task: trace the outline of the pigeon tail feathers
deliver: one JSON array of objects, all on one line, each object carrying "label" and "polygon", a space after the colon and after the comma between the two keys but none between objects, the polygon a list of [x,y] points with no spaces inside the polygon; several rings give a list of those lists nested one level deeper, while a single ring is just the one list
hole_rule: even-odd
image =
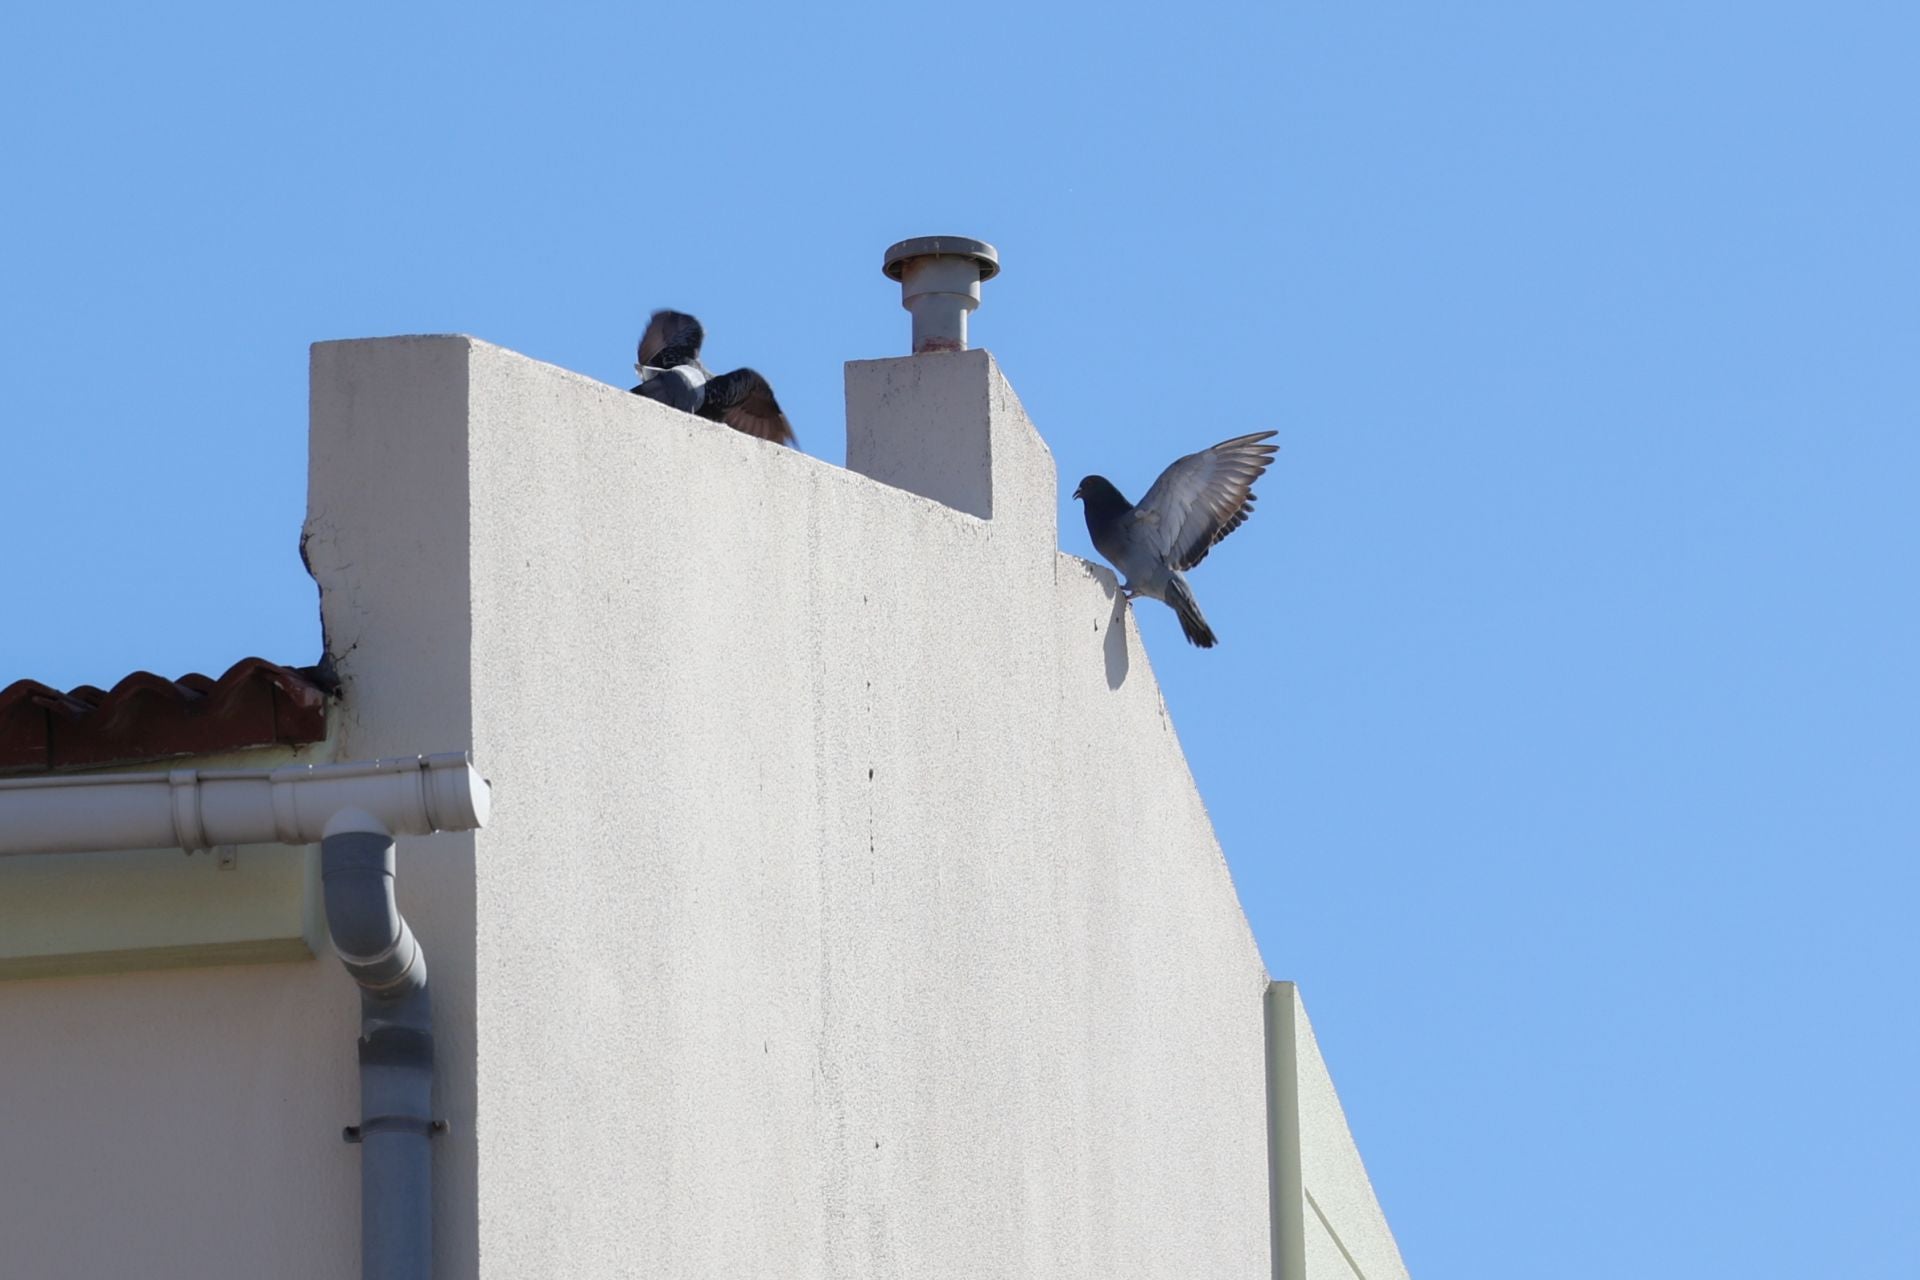
[{"label": "pigeon tail feathers", "polygon": [[1171,576],[1166,587],[1165,600],[1175,611],[1186,639],[1197,647],[1208,649],[1217,645],[1217,638],[1209,627],[1184,579],[1176,573]]}]

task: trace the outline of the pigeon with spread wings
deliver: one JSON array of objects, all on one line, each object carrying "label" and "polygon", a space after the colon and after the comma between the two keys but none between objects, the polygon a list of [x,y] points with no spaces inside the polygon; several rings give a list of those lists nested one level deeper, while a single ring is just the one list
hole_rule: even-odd
[{"label": "pigeon with spread wings", "polygon": [[796,438],[765,377],[749,367],[714,375],[699,361],[705,331],[695,316],[671,310],[655,311],[639,343],[636,371],[642,380],[631,392],[726,425],[756,438],[792,445]]},{"label": "pigeon with spread wings", "polygon": [[1131,504],[1105,477],[1085,476],[1072,496],[1085,503],[1085,518],[1094,547],[1123,574],[1122,588],[1128,599],[1141,595],[1160,600],[1174,609],[1186,638],[1197,647],[1210,648],[1217,643],[1182,574],[1202,562],[1212,547],[1247,520],[1256,501],[1251,487],[1271,462],[1278,446],[1264,443],[1277,433],[1266,431],[1234,438],[1178,459],[1161,474],[1138,504]]}]

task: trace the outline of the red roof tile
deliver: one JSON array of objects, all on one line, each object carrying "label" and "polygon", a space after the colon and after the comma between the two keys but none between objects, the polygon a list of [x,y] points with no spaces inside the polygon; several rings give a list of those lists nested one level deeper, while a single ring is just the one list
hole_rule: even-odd
[{"label": "red roof tile", "polygon": [[327,692],[324,680],[312,669],[294,669],[251,657],[236,664],[217,680],[194,672],[173,681],[145,672],[131,673],[107,692],[87,685],[63,692],[27,679],[0,689],[0,773],[87,767],[192,754],[209,754],[265,745],[294,745],[321,741],[326,733]]}]

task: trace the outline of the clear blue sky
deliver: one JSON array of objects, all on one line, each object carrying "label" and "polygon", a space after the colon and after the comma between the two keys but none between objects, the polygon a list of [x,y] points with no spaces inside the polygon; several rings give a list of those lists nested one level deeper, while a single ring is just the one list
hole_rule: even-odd
[{"label": "clear blue sky", "polygon": [[[1101,470],[1134,495],[1177,453],[1267,426],[1285,443],[1256,515],[1193,578],[1223,647],[1192,651],[1158,605],[1141,615],[1155,665],[1272,973],[1301,981],[1377,1188],[1419,1277],[1920,1275],[1916,820],[1920,818],[1920,11],[1909,3],[1463,3],[1136,7],[1044,5],[636,6],[15,6],[0,29],[0,473],[0,678],[106,684],[133,669],[218,671],[240,656],[317,657],[315,593],[300,568],[308,343],[324,338],[457,329],[617,382],[650,307],[686,305],[709,321],[714,356],[768,372],[810,452],[841,458],[841,361],[903,351],[908,323],[877,263],[893,239],[949,231],[997,242],[1006,266],[975,321],[1052,445],[1064,480]],[[1076,505],[1062,503],[1065,548],[1089,551]]]}]

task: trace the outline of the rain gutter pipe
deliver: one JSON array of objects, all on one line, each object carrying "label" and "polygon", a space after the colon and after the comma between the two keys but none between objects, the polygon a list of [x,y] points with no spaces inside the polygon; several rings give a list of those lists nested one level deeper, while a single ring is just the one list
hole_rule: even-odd
[{"label": "rain gutter pipe", "polygon": [[0,855],[58,853],[173,847],[194,850],[232,844],[281,843],[302,845],[320,842],[333,815],[349,807],[370,813],[395,835],[467,830],[485,823],[488,788],[463,752],[440,755],[270,769],[169,770],[165,772],[79,775],[0,780]]},{"label": "rain gutter pipe", "polygon": [[444,1127],[432,1118],[433,1039],[425,957],[394,899],[395,835],[470,830],[485,824],[490,790],[464,753],[264,770],[173,770],[162,773],[85,775],[0,781],[0,855],[266,843],[321,844],[324,906],[334,947],[361,992],[360,1078],[362,1119],[344,1135],[362,1146],[362,1275],[365,1280],[428,1280],[432,1270],[431,1135]]}]

